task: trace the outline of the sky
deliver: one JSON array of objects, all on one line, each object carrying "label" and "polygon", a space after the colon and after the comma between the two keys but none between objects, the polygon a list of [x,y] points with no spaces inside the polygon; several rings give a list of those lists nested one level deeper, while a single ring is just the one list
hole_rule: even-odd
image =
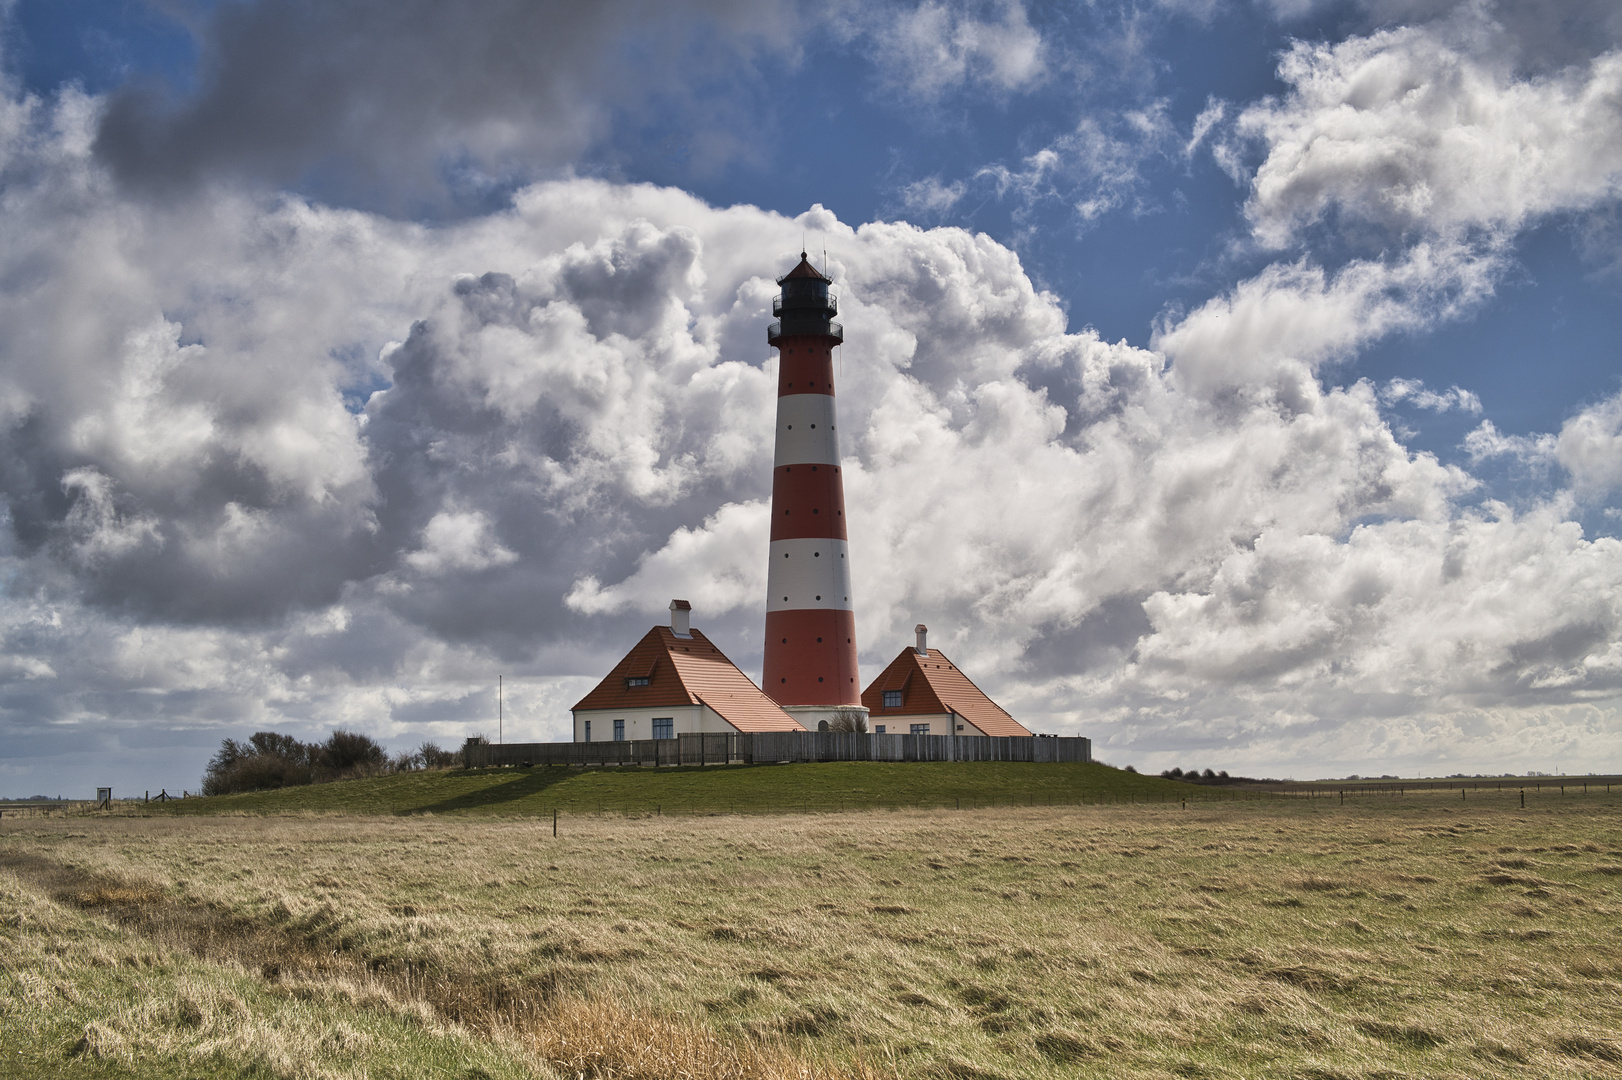
[{"label": "sky", "polygon": [[400,750],[497,733],[497,675],[507,741],[567,739],[570,707],[681,596],[698,626],[755,678],[761,661],[775,360],[764,339],[775,283],[805,249],[835,279],[846,336],[837,371],[860,662],[869,679],[910,642],[913,624],[1032,730],[1093,738],[1095,758],[1148,771],[1192,766],[1274,777],[1622,771],[1622,12],[1611,0],[1095,0],[1071,3],[475,0],[0,0],[0,796],[195,789],[219,741],[271,729],[314,740],[341,726]]}]

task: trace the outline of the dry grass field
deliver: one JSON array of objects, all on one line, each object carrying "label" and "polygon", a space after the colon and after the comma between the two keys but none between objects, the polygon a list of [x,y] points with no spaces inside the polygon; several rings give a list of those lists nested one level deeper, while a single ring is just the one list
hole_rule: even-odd
[{"label": "dry grass field", "polygon": [[1305,802],[730,817],[569,816],[556,840],[549,821],[374,817],[122,818],[0,823],[0,1076],[597,1078],[683,1077],[1622,1077],[1622,814],[1610,798],[1460,801],[1437,797]]}]

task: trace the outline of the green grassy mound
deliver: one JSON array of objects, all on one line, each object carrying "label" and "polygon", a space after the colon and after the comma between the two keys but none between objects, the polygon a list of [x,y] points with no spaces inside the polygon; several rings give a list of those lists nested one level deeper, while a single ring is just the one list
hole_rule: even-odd
[{"label": "green grassy mound", "polygon": [[545,816],[553,812],[772,813],[891,807],[985,807],[1230,798],[1230,794],[1095,764],[990,762],[832,762],[774,765],[641,769],[501,768],[417,772],[270,791],[180,801],[159,808],[175,814],[294,813],[412,814],[419,813],[518,816]]}]

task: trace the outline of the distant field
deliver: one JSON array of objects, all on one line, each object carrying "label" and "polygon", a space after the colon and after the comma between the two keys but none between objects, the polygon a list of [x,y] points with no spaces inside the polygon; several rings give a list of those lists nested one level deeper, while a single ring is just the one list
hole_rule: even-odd
[{"label": "distant field", "polygon": [[0,1076],[85,1077],[604,1077],[1165,1078],[1622,1077],[1622,797],[1457,800],[1443,792],[1408,798],[1226,802],[705,817],[573,815],[555,841],[548,822],[522,817],[162,817],[0,821]]},{"label": "distant field", "polygon": [[1557,793],[1586,794],[1591,788],[1595,794],[1608,793],[1612,786],[1622,787],[1622,775],[1580,775],[1579,776],[1410,778],[1362,777],[1355,779],[1327,779],[1258,785],[1270,789],[1303,791],[1312,790],[1322,793],[1343,791],[1351,795],[1376,795],[1410,791],[1417,792],[1450,791],[1457,794],[1463,789],[1467,792],[1516,792],[1523,789],[1531,793]]},{"label": "distant field", "polygon": [[158,811],[181,814],[334,812],[368,814],[419,813],[512,816],[613,812],[706,813],[775,813],[897,807],[950,807],[1039,806],[1103,801],[1230,797],[1225,793],[1092,764],[995,762],[831,762],[773,765],[666,768],[501,768],[410,772],[375,778],[205,799],[188,799],[158,805]]}]

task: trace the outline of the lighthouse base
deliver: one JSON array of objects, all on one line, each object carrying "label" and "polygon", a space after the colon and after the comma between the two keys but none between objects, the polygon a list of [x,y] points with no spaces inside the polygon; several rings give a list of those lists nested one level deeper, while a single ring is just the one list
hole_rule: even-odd
[{"label": "lighthouse base", "polygon": [[862,705],[781,705],[782,709],[809,731],[822,730],[821,725],[826,722],[830,727],[836,726],[835,721],[844,716],[859,717],[865,728],[870,711]]}]

